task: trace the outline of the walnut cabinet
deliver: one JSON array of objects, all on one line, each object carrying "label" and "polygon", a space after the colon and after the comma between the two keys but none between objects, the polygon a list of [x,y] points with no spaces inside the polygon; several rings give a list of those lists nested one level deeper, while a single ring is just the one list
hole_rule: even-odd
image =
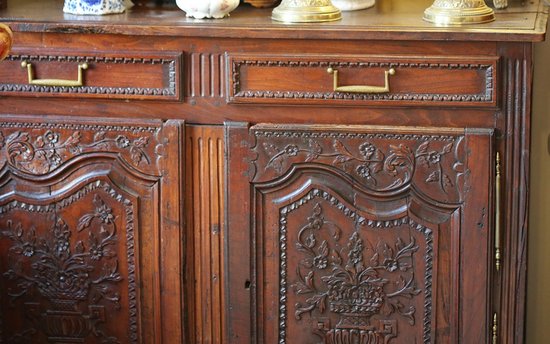
[{"label": "walnut cabinet", "polygon": [[62,15],[59,1],[10,1],[0,16],[14,31],[13,51],[0,64],[0,343],[332,343],[336,344],[463,343],[523,343],[524,336],[531,86],[533,44],[544,39],[548,11],[541,3],[515,4],[497,14],[497,22],[461,28],[435,27],[420,20],[430,2],[384,1],[368,10],[347,13],[340,22],[321,24],[284,24],[270,21],[270,10],[241,5],[228,19],[213,21],[188,19],[176,7],[140,5],[122,15],[89,18]]}]

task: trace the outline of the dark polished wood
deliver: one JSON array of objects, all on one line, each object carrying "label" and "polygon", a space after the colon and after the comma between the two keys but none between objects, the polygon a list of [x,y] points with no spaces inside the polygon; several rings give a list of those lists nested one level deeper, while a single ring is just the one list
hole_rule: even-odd
[{"label": "dark polished wood", "polygon": [[[270,21],[270,9],[258,9],[244,3],[225,20],[192,20],[172,4],[136,6],[124,14],[89,17],[62,14],[62,0],[12,0],[0,13],[0,21],[13,29],[14,48],[0,65],[0,343],[319,343],[493,343],[524,343],[531,84],[533,43],[545,39],[548,11],[540,1],[512,3],[507,10],[497,10],[494,23],[461,27],[435,27],[420,18],[432,1],[387,0],[368,10],[344,13],[342,21],[316,24],[286,24]],[[388,86],[387,93],[352,93],[336,89],[330,69],[338,71],[337,86]],[[77,80],[78,66],[85,63],[81,86],[62,86],[43,79]],[[495,199],[496,152],[501,154],[501,201]],[[497,271],[494,246],[497,232],[501,239],[501,266]],[[33,65],[32,84],[22,62]],[[395,69],[386,85],[385,72]],[[501,228],[494,226],[499,213]]]}]

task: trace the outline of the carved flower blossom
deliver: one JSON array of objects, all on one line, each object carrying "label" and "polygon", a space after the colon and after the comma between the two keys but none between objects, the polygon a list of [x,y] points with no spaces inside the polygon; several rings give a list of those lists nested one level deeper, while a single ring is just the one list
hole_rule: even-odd
[{"label": "carved flower blossom", "polygon": [[374,145],[368,142],[364,142],[366,143],[361,144],[359,148],[361,155],[368,159],[375,153],[376,149]]},{"label": "carved flower blossom", "polygon": [[29,242],[25,242],[22,246],[22,254],[27,257],[30,257],[34,255],[35,249],[34,243]]},{"label": "carved flower blossom", "polygon": [[97,213],[102,222],[106,224],[111,223],[114,221],[115,217],[112,213],[112,209],[108,207],[104,202],[102,205],[97,208]]},{"label": "carved flower blossom", "polygon": [[118,137],[117,135],[116,141],[115,139],[117,147],[121,148],[125,148],[129,146],[130,145],[130,141],[126,136],[120,135]]},{"label": "carved flower blossom", "polygon": [[395,259],[391,257],[384,259],[383,265],[387,271],[392,272],[396,271],[399,267],[399,262]]},{"label": "carved flower blossom", "polygon": [[441,160],[441,154],[435,151],[431,151],[433,152],[428,153],[427,160],[430,164],[436,164],[440,162]]},{"label": "carved flower blossom", "polygon": [[291,156],[295,156],[298,154],[299,150],[298,146],[293,144],[288,144],[290,145],[285,146],[284,150],[286,155]]},{"label": "carved flower blossom", "polygon": [[327,268],[328,266],[328,257],[322,256],[323,255],[319,255],[315,257],[314,256],[313,262],[314,266],[318,269],[322,270]]},{"label": "carved flower blossom", "polygon": [[358,175],[362,177],[367,179],[371,179],[372,177],[370,168],[366,165],[359,165],[356,170]]},{"label": "carved flower blossom", "polygon": [[91,259],[95,261],[99,261],[104,256],[102,247],[98,245],[97,246],[97,241],[96,243],[92,243],[89,250],[90,258]]},{"label": "carved flower blossom", "polygon": [[59,134],[55,133],[51,131],[49,131],[44,134],[44,138],[46,142],[52,144],[56,144],[58,141],[59,143]]}]

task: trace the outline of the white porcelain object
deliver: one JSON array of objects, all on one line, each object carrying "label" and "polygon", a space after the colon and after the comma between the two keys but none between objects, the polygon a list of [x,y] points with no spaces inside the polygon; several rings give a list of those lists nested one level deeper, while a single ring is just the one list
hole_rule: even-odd
[{"label": "white porcelain object", "polygon": [[71,14],[84,15],[100,15],[118,13],[122,13],[128,8],[132,7],[133,3],[129,0],[65,0],[64,3],[63,12]]},{"label": "white porcelain object", "polygon": [[331,0],[333,5],[342,11],[349,11],[360,10],[368,8],[374,6],[375,2],[375,0]]},{"label": "white porcelain object", "polygon": [[217,19],[225,17],[239,5],[240,0],[176,0],[176,3],[179,8],[186,12],[186,16],[199,19],[206,18],[215,18]]}]

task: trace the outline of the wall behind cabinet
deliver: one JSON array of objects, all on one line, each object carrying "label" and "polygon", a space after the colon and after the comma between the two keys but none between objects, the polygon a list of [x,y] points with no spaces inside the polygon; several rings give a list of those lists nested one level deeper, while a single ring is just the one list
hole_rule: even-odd
[{"label": "wall behind cabinet", "polygon": [[550,156],[549,149],[550,121],[550,40],[536,46],[535,51],[534,103],[532,128],[531,177],[529,247],[527,326],[527,344],[543,344],[548,341],[548,317],[550,313]]}]

